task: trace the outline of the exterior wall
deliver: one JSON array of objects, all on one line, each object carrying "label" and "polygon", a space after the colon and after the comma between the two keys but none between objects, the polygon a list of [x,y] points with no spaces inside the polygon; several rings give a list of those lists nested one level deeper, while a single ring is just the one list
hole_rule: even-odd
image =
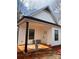
[{"label": "exterior wall", "polygon": [[[53,46],[62,44],[61,43],[61,28],[59,27],[54,27],[56,26],[49,27],[49,28],[44,25],[43,27],[37,25],[37,26],[32,24],[30,25],[31,27],[29,28],[35,29],[35,40],[38,40],[36,39],[41,40],[41,43],[43,43]],[[58,30],[59,32],[59,40],[57,41],[53,40],[55,39],[54,35],[55,37],[54,30]],[[45,34],[45,32],[46,32],[46,33]]]},{"label": "exterior wall", "polygon": [[33,17],[46,21],[50,22],[55,23],[50,13],[44,10],[39,13],[40,14],[33,15]]},{"label": "exterior wall", "polygon": [[[38,25],[30,23],[29,25],[29,29],[34,29],[35,31],[35,35],[34,40],[41,40],[41,42],[46,44],[50,44],[51,40],[50,42],[51,35],[50,32],[51,34],[50,28],[45,27],[45,25],[39,26],[41,25],[36,24]],[[18,39],[18,45],[25,44],[25,30],[26,32],[25,24],[23,24],[19,26],[19,39],[18,37],[19,41]],[[33,40],[28,40],[28,44],[32,44],[33,42]],[[46,32],[46,33],[45,34],[45,32]]]},{"label": "exterior wall", "polygon": [[[61,43],[61,28],[55,27],[53,28],[52,29],[52,36],[51,45],[53,46],[62,44]],[[54,31],[57,30],[59,31],[59,37],[58,41],[53,40],[55,39],[55,38],[54,34],[55,36]]]},{"label": "exterior wall", "polygon": [[[45,43],[52,46],[59,45],[61,44],[61,29],[57,27],[53,27],[47,30],[47,32],[46,40],[44,39],[41,40],[42,41],[43,40],[43,43]],[[55,38],[54,30],[58,30],[59,32],[59,40],[57,41],[54,40]]]},{"label": "exterior wall", "polygon": [[48,29],[42,29],[41,32],[41,36],[42,34],[41,39],[41,43],[48,44],[49,46],[50,42],[51,36],[50,32],[51,34],[50,29],[52,28]]},{"label": "exterior wall", "polygon": [[[41,30],[39,29],[40,27],[38,25],[38,27],[35,25],[30,23],[29,25],[29,29],[34,29],[35,30],[34,39],[35,40],[39,40],[37,39],[41,40]],[[29,40],[28,38],[28,44],[32,44],[33,42],[33,40]]]},{"label": "exterior wall", "polygon": [[[37,24],[37,26],[35,22],[35,24],[30,23],[29,25],[29,29],[35,29],[35,36],[34,40],[41,40],[41,43],[43,43],[53,46],[62,44],[61,43],[61,29],[57,27],[52,27],[54,26],[50,27],[51,26],[46,27],[46,25],[43,25],[41,26]],[[20,45],[21,44],[25,44],[25,31],[26,31],[25,27],[25,23],[19,26],[20,27],[19,30],[19,39],[18,44]],[[59,30],[59,40],[57,41],[54,40],[55,36],[54,38],[54,30]],[[32,40],[28,40],[28,44],[32,44],[34,42]]]},{"label": "exterior wall", "polygon": [[26,29],[25,26],[26,28],[25,23],[19,26],[19,32],[18,41],[18,45],[25,44],[25,33]]},{"label": "exterior wall", "polygon": [[[45,25],[33,24],[31,22],[29,29],[35,29],[35,39],[33,40],[41,40],[41,44],[42,43],[48,44],[46,43],[50,41],[47,34],[49,33],[47,32],[50,31],[49,28],[48,29]],[[45,33],[46,31],[47,33]],[[49,34],[49,36],[50,36],[50,35]],[[30,43],[31,43],[31,42],[30,41]]]}]

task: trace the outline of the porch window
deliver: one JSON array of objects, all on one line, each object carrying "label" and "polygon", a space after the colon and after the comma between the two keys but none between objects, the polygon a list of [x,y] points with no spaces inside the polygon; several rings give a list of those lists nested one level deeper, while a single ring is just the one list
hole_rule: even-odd
[{"label": "porch window", "polygon": [[59,34],[57,29],[56,31],[55,29],[55,41],[58,41],[59,38],[58,37],[59,35],[57,34]]},{"label": "porch window", "polygon": [[35,33],[34,29],[29,29],[29,40],[34,39],[34,31]]}]

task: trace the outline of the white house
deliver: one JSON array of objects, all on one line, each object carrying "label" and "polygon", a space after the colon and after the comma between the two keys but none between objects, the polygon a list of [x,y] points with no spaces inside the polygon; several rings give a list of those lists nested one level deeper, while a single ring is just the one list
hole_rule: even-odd
[{"label": "white house", "polygon": [[51,10],[52,9],[48,7],[50,6],[45,6],[47,7],[44,7],[30,14],[32,15],[28,16],[22,16],[20,20],[18,20],[18,25],[17,23],[18,27],[18,45],[20,45],[25,44],[25,48],[28,46],[26,45],[33,44],[34,44],[34,40],[37,40],[41,42],[39,43],[41,43],[52,46],[61,45],[61,25],[60,21],[61,23],[60,19],[58,22],[56,19],[53,14]]}]

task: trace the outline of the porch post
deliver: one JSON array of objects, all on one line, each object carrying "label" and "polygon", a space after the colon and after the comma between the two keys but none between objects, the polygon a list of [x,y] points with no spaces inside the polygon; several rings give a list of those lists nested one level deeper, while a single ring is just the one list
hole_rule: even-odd
[{"label": "porch post", "polygon": [[26,29],[25,40],[25,53],[27,53],[27,48],[28,38],[28,34],[29,22],[26,22]]},{"label": "porch post", "polygon": [[19,24],[17,27],[17,44],[18,46],[19,34]]}]

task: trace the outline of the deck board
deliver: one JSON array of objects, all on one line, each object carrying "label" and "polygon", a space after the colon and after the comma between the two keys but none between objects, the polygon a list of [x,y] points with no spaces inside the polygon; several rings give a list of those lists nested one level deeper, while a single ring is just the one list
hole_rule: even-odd
[{"label": "deck board", "polygon": [[[46,45],[40,44],[38,44],[38,48],[39,50],[46,49],[50,49],[50,47]],[[32,51],[35,50],[35,44],[31,44],[33,45],[28,45],[27,48],[28,51]],[[18,52],[23,52],[25,47],[24,45],[18,45],[18,50],[17,48]]]}]

